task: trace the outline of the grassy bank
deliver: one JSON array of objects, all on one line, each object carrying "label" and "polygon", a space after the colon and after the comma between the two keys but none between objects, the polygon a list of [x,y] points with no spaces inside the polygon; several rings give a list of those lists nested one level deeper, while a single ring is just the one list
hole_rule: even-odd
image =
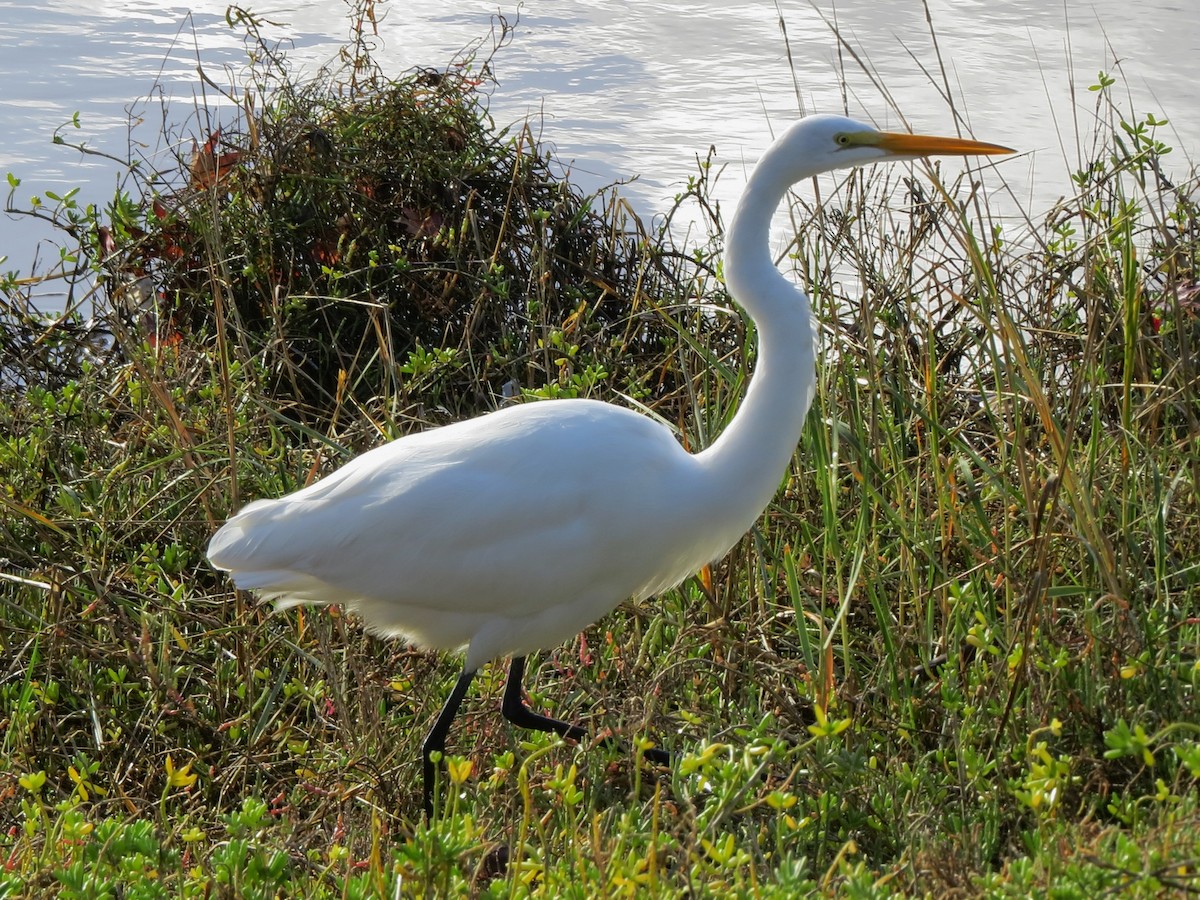
[{"label": "grassy bank", "polygon": [[1198,296],[1195,176],[1172,170],[1152,120],[1113,115],[1104,150],[1047,217],[997,220],[971,184],[898,169],[847,174],[796,201],[792,265],[812,291],[826,346],[814,411],[777,497],[752,533],[708,574],[637,608],[622,607],[568,645],[533,659],[527,683],[534,707],[678,752],[672,771],[636,769],[623,754],[509,730],[498,714],[504,666],[484,669],[453,731],[438,815],[422,822],[418,745],[458,674],[458,661],[371,638],[336,609],[270,615],[207,566],[202,552],[213,530],[246,500],[289,492],[382,440],[520,401],[587,395],[647,410],[674,426],[688,447],[706,446],[733,414],[753,361],[753,337],[731,310],[718,276],[721,221],[707,199],[715,165],[700,166],[679,204],[712,226],[709,243],[683,247],[641,228],[615,196],[580,197],[526,131],[497,132],[487,118],[481,64],[385,80],[358,42],[347,75],[298,86],[270,53],[230,105],[240,111],[166,171],[132,167],[134,189],[98,211],[55,197],[32,209],[75,239],[56,273],[88,312],[48,318],[33,307],[31,278],[4,281],[0,413],[0,896],[793,896],[808,890],[852,895],[1152,896],[1200,889],[1200,714]]}]

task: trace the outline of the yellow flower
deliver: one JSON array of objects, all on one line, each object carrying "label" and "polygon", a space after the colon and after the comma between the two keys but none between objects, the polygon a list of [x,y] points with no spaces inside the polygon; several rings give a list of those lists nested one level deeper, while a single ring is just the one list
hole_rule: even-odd
[{"label": "yellow flower", "polygon": [[456,785],[463,784],[470,776],[473,768],[473,764],[471,760],[459,757],[452,757],[447,760],[447,764],[451,782]]},{"label": "yellow flower", "polygon": [[168,785],[174,788],[189,788],[197,781],[198,776],[190,772],[192,761],[177,769],[175,768],[170,754],[168,754],[166,760],[166,769]]},{"label": "yellow flower", "polygon": [[75,786],[75,788],[81,800],[86,803],[89,799],[86,780],[79,774],[77,769],[73,765],[68,767],[68,774]]}]

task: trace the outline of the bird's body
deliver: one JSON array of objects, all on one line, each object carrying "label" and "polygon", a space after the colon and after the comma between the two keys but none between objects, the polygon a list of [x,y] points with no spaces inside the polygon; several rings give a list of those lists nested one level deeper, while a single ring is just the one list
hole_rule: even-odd
[{"label": "bird's body", "polygon": [[808,299],[777,271],[769,250],[771,216],[791,184],[825,171],[865,163],[937,154],[1011,153],[1007,148],[966,140],[883,133],[841,116],[812,116],[798,122],[770,147],[752,173],[727,233],[724,276],[730,292],[757,326],[759,343],[754,376],[734,419],[711,446],[696,454],[687,453],[667,428],[633,411],[590,400],[541,401],[405,437],[364,454],[316,484],[280,499],[253,502],[225,524],[208,546],[211,563],[230,572],[236,584],[287,604],[340,602],[360,614],[372,629],[436,649],[468,648],[463,674],[424,744],[427,811],[431,809],[432,751],[439,750],[477,667],[498,655],[515,655],[504,702],[504,715],[523,724],[580,738],[583,729],[534,714],[521,706],[519,693],[525,653],[560,644],[629,597],[643,598],[673,586],[728,551],[768,505],[796,448],[815,390],[815,329]]},{"label": "bird's body", "polygon": [[560,400],[525,404],[393,441],[358,457],[327,478],[284,498],[251,503],[225,525],[208,548],[214,564],[234,571],[237,584],[287,605],[305,602],[345,604],[380,634],[401,636],[420,646],[450,650],[468,646],[467,667],[474,668],[498,656],[558,645],[578,633],[625,598],[642,599],[673,586],[728,549],[750,525],[759,510],[749,510],[718,534],[704,524],[718,517],[725,498],[705,490],[711,479],[699,458],[686,453],[666,427],[642,415],[596,400]]}]

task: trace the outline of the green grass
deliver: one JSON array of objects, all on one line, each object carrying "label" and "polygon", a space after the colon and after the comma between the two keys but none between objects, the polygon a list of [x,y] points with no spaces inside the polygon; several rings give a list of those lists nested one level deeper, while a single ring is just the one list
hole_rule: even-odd
[{"label": "green grass", "polygon": [[[709,574],[638,608],[622,607],[568,645],[533,658],[527,684],[534,707],[679,753],[672,771],[650,771],[599,743],[580,747],[508,729],[498,713],[504,666],[484,669],[452,731],[435,820],[421,821],[419,743],[453,683],[459,662],[372,638],[334,609],[271,616],[206,566],[202,551],[213,529],[245,499],[288,492],[385,436],[491,407],[508,380],[530,397],[590,394],[662,414],[692,447],[707,444],[732,415],[752,361],[753,338],[723,308],[717,219],[710,244],[683,248],[635,232],[617,204],[554,192],[542,173],[518,192],[473,170],[472,208],[507,209],[492,240],[521,247],[504,268],[443,230],[427,258],[412,255],[428,234],[371,236],[423,273],[462,286],[461,329],[435,345],[384,312],[435,281],[381,280],[347,246],[313,269],[294,307],[272,320],[251,252],[277,257],[297,227],[294,207],[262,202],[263,157],[243,156],[224,191],[178,182],[168,196],[195,200],[187,216],[164,222],[137,196],[109,211],[56,209],[89,224],[91,279],[77,281],[103,304],[120,298],[122,266],[137,255],[171,291],[174,326],[112,317],[122,353],[80,362],[73,330],[35,318],[24,281],[5,282],[2,345],[9,387],[0,398],[0,758],[0,896],[795,896],[809,891],[854,896],[1156,896],[1199,889],[1200,670],[1197,256],[1200,232],[1193,173],[1171,172],[1150,120],[1132,120],[1108,106],[1106,88],[1097,97],[1114,118],[1104,151],[1046,219],[1001,222],[953,184],[881,169],[822,183],[820,204],[799,200],[793,263],[812,290],[826,342],[816,405],[781,491],[753,531]],[[284,94],[289,115],[314,115],[338,142],[411,85],[363,86],[356,119],[319,94]],[[289,337],[310,341],[363,291],[385,304],[328,338],[330,377],[289,377]],[[529,165],[522,135],[489,137],[483,119],[468,143],[508,174]],[[123,217],[123,263],[101,258],[94,228]],[[703,166],[679,202],[703,210],[715,169]],[[245,239],[248,221],[265,209],[257,246]],[[196,249],[167,260],[164,238]],[[321,172],[336,191],[362,182]],[[574,284],[571,265],[606,277]],[[285,195],[318,189],[299,177]],[[519,243],[547,232],[570,240]]]}]

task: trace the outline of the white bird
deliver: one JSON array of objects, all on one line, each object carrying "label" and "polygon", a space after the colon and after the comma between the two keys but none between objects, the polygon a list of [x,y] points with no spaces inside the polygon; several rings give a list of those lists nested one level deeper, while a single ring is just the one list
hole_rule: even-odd
[{"label": "white bird", "polygon": [[477,669],[492,658],[513,655],[502,709],[514,723],[580,739],[584,729],[534,713],[522,704],[525,654],[561,644],[627,599],[642,599],[672,587],[725,554],[747,532],[771,500],[796,449],[815,390],[816,341],[810,301],[775,268],[768,241],[772,216],[790,185],[829,170],[888,160],[912,159],[937,154],[976,155],[1014,152],[1008,148],[976,141],[883,132],[845,117],[822,115],[803,118],[772,144],[754,168],[727,232],[724,273],[729,292],[758,328],[756,371],[734,419],[710,447],[692,455],[661,424],[626,408],[587,399],[535,401],[397,439],[357,457],[323,480],[279,499],[254,501],[229,520],[212,538],[207,557],[216,568],[229,571],[238,588],[257,591],[283,608],[303,603],[340,604],[359,615],[372,631],[433,649],[467,649],[463,672],[423,745],[426,811],[432,810],[433,751],[443,751],[448,730]]}]

